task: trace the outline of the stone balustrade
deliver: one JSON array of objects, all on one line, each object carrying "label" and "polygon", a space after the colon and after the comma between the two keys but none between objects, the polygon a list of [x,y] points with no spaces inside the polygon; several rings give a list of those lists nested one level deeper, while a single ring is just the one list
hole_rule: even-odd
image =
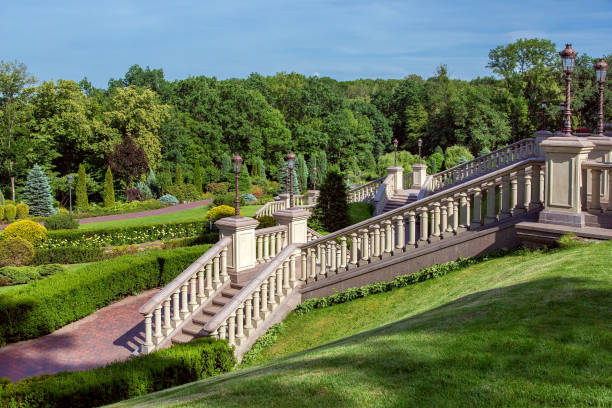
[{"label": "stone balustrade", "polygon": [[452,168],[433,175],[432,187],[432,192],[440,191],[451,186],[457,185],[469,180],[483,175],[517,162],[533,157],[539,157],[539,150],[535,138],[528,138],[514,143],[472,160],[458,165]]},{"label": "stone balustrade", "polygon": [[377,179],[360,186],[353,189],[348,192],[348,203],[357,202],[361,202],[374,199],[377,192],[384,179],[384,177]]},{"label": "stone balustrade", "polygon": [[[273,214],[284,209],[288,208],[288,195],[280,195],[284,198],[278,201],[274,201],[265,203],[262,207],[255,212],[255,218],[262,216],[273,216]],[[314,194],[298,195],[294,195],[294,206],[302,208],[310,208],[315,206],[317,199],[318,195],[313,193]]]},{"label": "stone balustrade", "polygon": [[409,189],[413,186],[414,178],[414,173],[407,173],[403,175],[403,189],[405,190]]},{"label": "stone balustrade", "polygon": [[305,244],[300,247],[303,273],[307,282],[315,281],[418,247],[462,232],[469,228],[476,228],[541,207],[544,199],[544,186],[543,161],[535,157],[511,165],[447,190],[436,193],[426,198],[364,221]]},{"label": "stone balustrade", "polygon": [[[605,213],[612,213],[612,162],[583,161],[582,165],[583,173],[583,178],[581,192],[581,201],[582,209],[594,212],[600,212],[604,211],[602,204],[602,196],[606,205]],[[607,183],[607,197],[603,196],[604,187]],[[605,178],[607,175],[607,181]]]},{"label": "stone balustrade", "polygon": [[296,251],[300,244],[291,244],[285,248],[268,264],[217,313],[205,325],[204,330],[213,337],[220,339],[227,339],[230,345],[239,346],[244,344],[258,327],[263,324],[266,318],[276,310],[287,296],[298,287],[301,278],[297,272],[297,258]]},{"label": "stone balustrade", "polygon": [[144,316],[145,328],[145,339],[142,349],[142,353],[148,353],[156,349],[161,343],[170,338],[191,315],[195,311],[214,297],[229,283],[230,279],[227,269],[227,255],[228,247],[233,240],[229,237],[225,237],[218,242],[141,307],[138,311]]},{"label": "stone balustrade", "polygon": [[257,264],[265,263],[267,262],[281,252],[283,248],[287,246],[287,236],[288,230],[287,226],[277,225],[277,226],[261,229],[255,231],[256,247],[256,258]]},{"label": "stone balustrade", "polygon": [[285,199],[278,201],[274,201],[265,203],[262,207],[255,212],[255,218],[262,216],[272,216],[275,212],[283,210],[287,207]]}]

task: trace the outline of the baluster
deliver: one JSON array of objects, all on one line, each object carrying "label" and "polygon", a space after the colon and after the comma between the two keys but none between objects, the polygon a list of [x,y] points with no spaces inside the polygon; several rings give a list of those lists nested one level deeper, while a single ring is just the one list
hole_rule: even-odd
[{"label": "baluster", "polygon": [[[303,250],[302,249],[300,258],[301,262],[301,267],[300,276],[299,280],[305,282],[306,282],[307,278],[307,260],[308,250]],[[297,286],[298,282],[296,282]]]},{"label": "baluster", "polygon": [[236,337],[238,340],[240,343],[245,336],[244,333],[244,309],[245,305],[244,302],[238,307],[237,312],[237,330]]},{"label": "baluster", "polygon": [[372,226],[374,235],[373,238],[373,258],[380,258],[381,254],[380,246],[380,225],[376,224]]},{"label": "baluster", "polygon": [[269,311],[268,304],[268,296],[269,290],[267,281],[264,279],[261,285],[261,314],[263,315],[263,319],[267,318],[268,309]]},{"label": "baluster", "polygon": [[212,263],[209,261],[205,266],[206,277],[205,282],[206,283],[205,290],[206,295],[209,296],[213,293],[214,289],[213,287],[212,270]]},{"label": "baluster", "polygon": [[495,209],[496,199],[495,195],[496,189],[495,181],[491,181],[487,186],[487,213],[484,222],[485,224],[489,224],[493,223],[497,221],[496,213]]},{"label": "baluster", "polygon": [[220,263],[221,273],[221,277],[223,281],[223,282],[227,282],[230,278],[227,270],[227,254],[228,250],[226,247],[221,250]]},{"label": "baluster", "polygon": [[518,213],[523,213],[527,210],[524,206],[525,198],[525,173],[524,169],[517,171],[518,181],[517,201],[517,205],[516,209]]},{"label": "baluster", "polygon": [[275,301],[275,273],[271,273],[268,279],[268,291],[269,289],[268,298],[268,309],[271,313],[274,309]]},{"label": "baluster", "polygon": [[338,273],[341,265],[341,248],[339,244],[334,243],[335,253],[335,260],[334,269],[336,273]]},{"label": "baluster", "polygon": [[197,284],[197,274],[194,274],[190,280],[190,284],[189,305],[189,309],[192,313],[198,306],[197,297],[197,290],[196,292]]},{"label": "baluster", "polygon": [[275,291],[278,298],[278,303],[280,303],[284,296],[283,287],[283,269],[284,261],[283,264],[276,269],[275,273],[276,281],[276,287]]},{"label": "baluster", "polygon": [[[310,271],[309,280],[313,282],[316,278],[316,260],[317,262],[316,255],[316,251],[313,247],[309,249],[310,257]],[[318,244],[317,247],[318,249]]]},{"label": "baluster", "polygon": [[405,244],[405,235],[404,216],[399,214],[396,218],[396,222],[397,238],[395,248],[393,253],[395,254],[403,251]]},{"label": "baluster", "polygon": [[198,299],[198,303],[201,304],[203,303],[206,296],[204,282],[204,267],[201,267],[198,272],[197,274],[198,284],[198,293],[197,295]]},{"label": "baluster", "polygon": [[459,193],[460,199],[460,215],[459,220],[458,231],[462,231],[467,229],[469,225],[469,221],[470,213],[468,205],[468,198],[466,192]]},{"label": "baluster", "polygon": [[530,173],[528,173],[525,169],[524,182],[524,191],[523,196],[524,200],[523,205],[524,206],[526,211],[530,211],[532,204],[531,205],[532,198],[532,185],[531,187],[532,177]]},{"label": "baluster", "polygon": [[454,227],[453,223],[454,217],[454,198],[449,196],[446,200],[447,206],[447,227],[446,232],[451,236],[454,231]]},{"label": "baluster", "polygon": [[275,255],[277,255],[281,252],[282,248],[282,240],[283,240],[282,236],[282,232],[278,232],[276,235],[276,251]]},{"label": "baluster", "polygon": [[429,223],[428,228],[428,235],[429,233],[428,239],[429,239],[433,238],[434,226],[435,220],[433,206],[434,205],[430,204],[426,207],[428,207],[428,219]]},{"label": "baluster", "polygon": [[359,264],[360,265],[367,264],[369,261],[369,233],[368,229],[365,228],[360,230],[362,235],[361,238],[361,242],[362,246],[361,251],[361,260]]},{"label": "baluster", "polygon": [[270,234],[266,233],[263,238],[264,244],[264,248],[263,253],[264,251],[263,257],[265,262],[269,261],[270,259],[270,255],[269,257],[270,251]]},{"label": "baluster", "polygon": [[392,239],[392,231],[391,222],[390,220],[386,220],[382,223],[385,225],[385,248],[384,250],[386,255],[391,255],[391,253],[393,249],[392,244],[393,246]]},{"label": "baluster", "polygon": [[292,254],[289,259],[290,259],[289,264],[289,279],[288,284],[289,288],[293,288],[295,287],[297,283],[296,276],[296,255]]},{"label": "baluster", "polygon": [[427,243],[428,241],[428,211],[427,207],[422,207],[418,210],[420,210],[420,226],[419,224],[420,231],[420,235],[419,244],[422,245]]},{"label": "baluster", "polygon": [[482,195],[481,191],[482,191],[480,187],[475,187],[472,189],[473,193],[473,211],[472,215],[471,226],[476,227],[482,225]]},{"label": "baluster", "polygon": [[539,192],[540,188],[540,178],[541,166],[533,164],[532,167],[532,203],[533,207],[541,205]]},{"label": "baluster", "polygon": [[445,237],[448,225],[447,222],[448,222],[447,215],[447,205],[446,200],[442,200],[442,204],[440,206],[440,235]]},{"label": "baluster", "polygon": [[452,229],[455,234],[459,232],[460,212],[460,196],[459,199],[457,199],[453,198],[453,203],[452,201],[453,208]]},{"label": "baluster", "polygon": [[245,329],[249,330],[253,328],[252,321],[253,309],[252,307],[253,295],[259,291],[257,290],[252,294],[247,296],[245,303],[245,313],[244,318],[245,316],[244,327]]},{"label": "baluster", "polygon": [[189,315],[188,300],[188,285],[189,284],[185,283],[181,286],[181,306],[180,313],[183,318]]},{"label": "baluster", "polygon": [[289,261],[284,261],[283,264],[282,284],[282,288],[285,294],[288,294],[289,290],[290,288],[291,290],[290,281],[290,268]]},{"label": "baluster", "polygon": [[158,305],[155,310],[154,314],[155,320],[154,325],[155,333],[154,331],[155,345],[159,345],[163,339],[162,328],[162,306]]},{"label": "baluster", "polygon": [[219,264],[218,260],[215,262],[214,258],[212,263],[213,267],[213,282],[215,290],[219,288],[221,284],[219,269]]},{"label": "baluster", "polygon": [[223,321],[219,328],[219,340],[220,338],[222,340],[227,339],[227,321]]},{"label": "baluster", "polygon": [[439,202],[435,202],[434,204],[433,202],[433,218],[434,216],[433,229],[432,234],[435,240],[439,239],[441,234],[440,231],[440,204]]},{"label": "baluster", "polygon": [[229,318],[228,333],[228,341],[230,345],[236,345],[236,311],[232,312]]},{"label": "baluster", "polygon": [[[538,200],[541,204],[543,207],[545,203],[545,167],[541,167],[540,169],[539,176],[539,184],[538,188],[539,192]],[[612,201],[609,201],[609,206],[612,205]],[[608,173],[612,174],[612,170]]]},{"label": "baluster", "polygon": [[511,175],[511,179],[510,184],[511,182],[510,204],[510,211],[512,215],[516,215],[517,199],[518,199],[517,186],[518,182],[516,173],[515,173]]},{"label": "baluster", "polygon": [[173,294],[172,299],[173,303],[172,307],[173,311],[172,321],[174,322],[174,327],[175,327],[179,324],[181,320],[180,313],[180,289],[177,289]]},{"label": "baluster", "polygon": [[500,219],[506,218],[511,216],[510,209],[510,178],[508,174],[504,174],[501,179],[500,198]]},{"label": "baluster", "polygon": [[263,261],[263,238],[260,234],[256,239],[257,239],[257,261],[258,263],[262,263]]},{"label": "baluster", "polygon": [[269,257],[272,258],[276,255],[276,233],[270,233],[270,252]]},{"label": "baluster", "polygon": [[347,265],[347,237],[343,235],[340,239],[341,242],[340,247],[340,261],[339,265],[343,270],[346,269]]},{"label": "baluster", "polygon": [[164,301],[164,328],[163,326],[164,335],[168,335],[173,329],[171,319],[171,303],[170,298],[169,298]]},{"label": "baluster", "polygon": [[330,241],[328,242],[329,254],[329,261],[330,267],[329,272],[334,273],[337,271],[337,266],[336,259],[337,261],[336,254],[336,247],[335,242]]},{"label": "baluster", "polygon": [[154,346],[152,336],[152,315],[153,314],[149,313],[145,315],[145,341],[143,345],[143,351],[145,352],[151,352]]},{"label": "baluster", "polygon": [[414,211],[411,210],[404,214],[406,215],[407,213],[408,219],[408,240],[405,247],[405,250],[408,250],[410,248],[414,248],[416,245],[416,220],[415,215],[416,215]]},{"label": "baluster", "polygon": [[350,235],[351,239],[350,246],[351,253],[350,262],[351,266],[349,266],[349,268],[356,267],[358,263],[358,237],[357,232],[352,232]]},{"label": "baluster", "polygon": [[261,306],[260,298],[260,294],[262,291],[262,286],[260,283],[260,286],[254,291],[253,296],[253,307],[252,305],[253,312],[253,316],[252,318],[254,322],[255,322],[253,326],[256,327],[258,326],[258,321],[260,320]]}]

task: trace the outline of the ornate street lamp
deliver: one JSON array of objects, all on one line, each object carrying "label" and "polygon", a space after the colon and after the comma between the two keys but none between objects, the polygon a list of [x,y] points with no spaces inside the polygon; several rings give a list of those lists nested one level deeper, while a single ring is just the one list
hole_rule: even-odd
[{"label": "ornate street lamp", "polygon": [[546,126],[545,121],[546,113],[547,103],[546,99],[542,99],[541,104],[541,129],[544,130],[545,130]]},{"label": "ornate street lamp", "polygon": [[564,127],[563,131],[565,136],[571,136],[572,131],[571,116],[571,75],[574,70],[577,53],[572,49],[571,44],[566,44],[566,48],[562,51],[559,54],[562,60],[563,70],[566,75],[566,98],[564,108]]},{"label": "ornate street lamp", "polygon": [[287,156],[286,156],[289,181],[289,185],[290,203],[289,207],[292,208],[294,207],[293,186],[293,171],[295,163],[296,156],[294,155],[292,151],[291,150]]},{"label": "ornate street lamp", "polygon": [[604,117],[603,113],[604,93],[604,86],[606,79],[608,69],[608,65],[602,57],[598,63],[594,65],[594,67],[596,74],[596,79],[598,83],[599,87],[598,119],[597,128],[597,136],[604,136]]},{"label": "ornate street lamp", "polygon": [[239,207],[240,202],[239,201],[239,174],[240,174],[243,161],[242,157],[236,152],[232,159],[234,168],[235,176],[235,216],[239,216],[240,212]]},{"label": "ornate street lamp", "polygon": [[393,139],[394,151],[394,167],[397,167],[397,152],[398,142],[397,138],[395,138]]},{"label": "ornate street lamp", "polygon": [[418,140],[418,152],[419,160],[419,164],[423,164],[421,162],[421,152],[422,144],[422,140],[420,137]]},{"label": "ornate street lamp", "polygon": [[316,190],[317,173],[318,171],[317,167],[314,167],[313,170],[313,175],[314,173],[313,180],[313,190],[317,191]]},{"label": "ornate street lamp", "polygon": [[73,178],[73,177],[70,173],[68,176],[67,174],[67,179],[69,187],[69,213],[71,217],[72,215],[72,204],[71,193],[71,189]]}]

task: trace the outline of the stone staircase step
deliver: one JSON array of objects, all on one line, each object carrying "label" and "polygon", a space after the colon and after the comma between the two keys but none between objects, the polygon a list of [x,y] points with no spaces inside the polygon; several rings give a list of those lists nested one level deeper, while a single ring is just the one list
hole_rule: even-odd
[{"label": "stone staircase step", "polygon": [[198,324],[193,321],[192,322],[186,325],[182,330],[183,334],[186,334],[196,338],[205,336],[205,333],[201,332],[205,325],[202,325]]},{"label": "stone staircase step", "polygon": [[180,333],[172,337],[172,343],[175,344],[183,344],[187,343],[192,340],[193,340],[193,336],[188,335],[183,333]]}]

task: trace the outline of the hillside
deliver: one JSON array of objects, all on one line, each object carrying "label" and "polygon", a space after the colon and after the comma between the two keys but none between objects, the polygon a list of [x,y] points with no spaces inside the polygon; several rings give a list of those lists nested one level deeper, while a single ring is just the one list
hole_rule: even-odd
[{"label": "hillside", "polygon": [[270,407],[453,406],[608,406],[612,403],[612,241],[544,253],[521,253],[487,261],[443,277],[408,287],[311,312],[303,316],[290,315],[277,341],[262,357],[272,359],[256,366],[117,404],[124,407],[266,406]]}]

